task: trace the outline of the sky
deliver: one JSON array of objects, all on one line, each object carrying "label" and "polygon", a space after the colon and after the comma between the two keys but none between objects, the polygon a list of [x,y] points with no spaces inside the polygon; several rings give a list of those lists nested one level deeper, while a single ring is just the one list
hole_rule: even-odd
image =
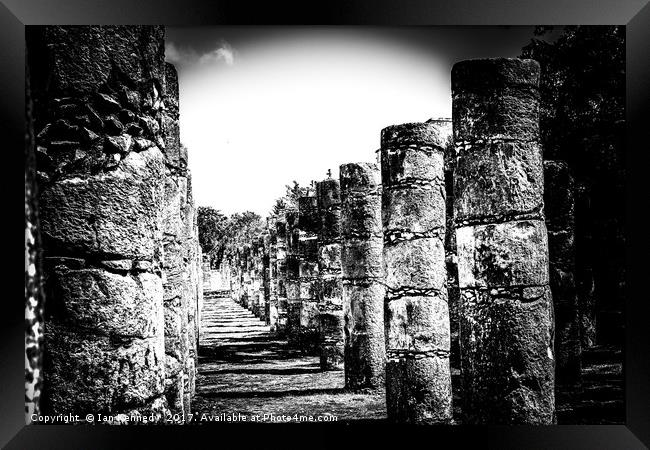
[{"label": "sky", "polygon": [[340,164],[375,160],[382,128],[391,125],[451,116],[450,71],[454,63],[465,59],[491,57],[516,57],[533,36],[533,27],[241,27],[167,27],[166,60],[176,65],[179,75],[181,140],[188,148],[194,198],[197,206],[211,206],[229,215],[235,212],[252,211],[266,217],[277,199],[294,180],[303,186],[326,178],[328,170],[337,178]]}]

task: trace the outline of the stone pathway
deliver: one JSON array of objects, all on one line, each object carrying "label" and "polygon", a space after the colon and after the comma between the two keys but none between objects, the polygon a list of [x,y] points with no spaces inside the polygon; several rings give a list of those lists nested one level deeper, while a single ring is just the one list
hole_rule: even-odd
[{"label": "stone pathway", "polygon": [[203,308],[195,398],[193,404],[194,422],[245,420],[252,421],[256,415],[267,421],[309,421],[309,415],[316,421],[329,421],[336,417],[337,421],[362,421],[382,419],[386,417],[384,395],[353,394],[344,390],[344,371],[320,371],[318,356],[304,355],[299,351],[288,348],[286,340],[274,338],[267,326],[249,311],[228,298],[205,295]]},{"label": "stone pathway", "polygon": [[[384,395],[353,394],[344,390],[344,371],[320,371],[318,357],[288,348],[286,340],[275,338],[265,324],[248,310],[226,297],[215,297],[207,292],[204,299],[195,400],[193,404],[193,422],[199,423],[232,421],[234,417],[239,421],[252,421],[255,415],[266,421],[309,421],[309,417],[336,417],[338,422],[386,420]],[[584,351],[583,390],[559,389],[557,393],[557,411],[559,424],[612,424],[624,422],[624,412],[620,349],[604,347]],[[456,421],[460,423],[460,375],[457,368],[452,368],[452,381],[454,392],[454,414]]]}]

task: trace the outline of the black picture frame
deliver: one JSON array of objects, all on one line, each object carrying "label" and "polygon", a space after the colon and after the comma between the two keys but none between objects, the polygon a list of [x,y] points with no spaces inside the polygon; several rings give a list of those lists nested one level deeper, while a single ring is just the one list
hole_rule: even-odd
[{"label": "black picture frame", "polygon": [[[410,429],[408,433],[394,426],[373,427],[326,424],[332,431],[311,431],[305,423],[299,426],[302,437],[293,439],[296,425],[260,426],[253,431],[231,424],[194,427],[98,427],[90,425],[24,426],[24,310],[12,291],[19,288],[10,264],[4,264],[5,295],[0,316],[0,444],[10,449],[57,448],[142,448],[191,447],[187,440],[200,439],[207,443],[258,448],[281,446],[343,445],[353,432],[360,439],[381,440],[389,435],[409,446],[415,444],[414,434],[427,434],[424,443],[428,446],[451,444],[455,447],[469,445],[500,449],[509,448],[635,449],[650,446],[650,363],[648,313],[649,298],[643,287],[647,275],[648,235],[644,220],[648,207],[644,180],[649,166],[642,158],[647,157],[650,129],[647,119],[650,102],[650,7],[647,0],[576,0],[569,2],[558,0],[461,0],[441,2],[422,0],[365,0],[292,2],[288,1],[130,0],[2,0],[0,6],[0,124],[6,169],[1,181],[9,194],[4,196],[11,209],[18,210],[17,169],[19,149],[24,147],[24,29],[26,25],[122,24],[207,25],[381,25],[408,26],[439,25],[532,25],[605,24],[626,25],[627,129],[627,199],[627,247],[626,339],[624,368],[626,400],[626,424],[613,426],[485,427],[458,426]],[[17,232],[12,219],[6,228],[12,234]],[[19,246],[18,241],[9,236],[5,243]],[[5,262],[11,259],[12,250],[6,250]],[[238,436],[242,438],[241,442],[231,441]]]}]

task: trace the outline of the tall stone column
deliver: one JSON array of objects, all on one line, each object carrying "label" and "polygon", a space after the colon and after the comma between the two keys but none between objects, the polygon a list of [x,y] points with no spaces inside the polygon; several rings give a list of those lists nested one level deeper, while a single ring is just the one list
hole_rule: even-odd
[{"label": "tall stone column", "polygon": [[458,155],[454,183],[459,282],[461,293],[461,366],[463,381],[464,416],[467,423],[517,424],[549,424],[554,422],[554,402],[553,307],[549,283],[548,242],[544,216],[542,155],[539,143],[539,64],[532,60],[510,59],[464,60],[452,68],[452,99],[454,138]]},{"label": "tall stone column", "polygon": [[398,422],[433,423],[450,423],[452,419],[452,399],[450,365],[450,329],[446,287],[445,246],[446,207],[445,203],[444,160],[445,145],[451,131],[449,121],[433,121],[425,123],[411,123],[384,128],[381,134],[381,162],[383,190],[382,213],[384,240],[383,256],[386,278],[385,314],[386,344],[386,400],[389,419]]},{"label": "tall stone column", "polygon": [[344,320],[343,315],[341,268],[341,242],[339,226],[341,213],[340,184],[338,180],[329,178],[316,184],[316,194],[319,219],[318,248],[318,263],[319,287],[317,292],[320,332],[319,338],[320,354],[320,366],[322,370],[344,370],[344,353],[345,341],[343,327]]},{"label": "tall stone column", "polygon": [[241,305],[245,308],[250,309],[250,303],[251,279],[250,275],[251,257],[251,248],[249,244],[244,244],[243,248],[242,263],[242,288]]},{"label": "tall stone column", "polygon": [[[271,238],[271,234],[268,228],[268,222],[267,227],[264,232],[263,237],[263,296],[264,304],[263,315],[266,325],[270,325],[270,300],[272,292],[272,286],[273,282],[272,279],[273,273],[271,260],[272,260]],[[274,262],[274,255],[273,260]]]},{"label": "tall stone column", "polygon": [[258,273],[259,281],[259,286],[257,314],[261,321],[267,322],[267,313],[268,281],[268,268],[269,260],[266,242],[268,238],[266,233],[260,235],[258,243],[259,253],[259,260],[258,265],[259,275]]},{"label": "tall stone column", "polygon": [[580,385],[581,375],[581,353],[580,330],[575,274],[575,230],[574,215],[575,209],[574,182],[568,166],[564,161],[544,161],[544,198],[546,222],[548,233],[550,279],[555,315],[555,333],[556,383],[568,385]]},{"label": "tall stone column", "polygon": [[179,158],[179,134],[178,121],[179,113],[177,73],[173,65],[165,63],[165,108],[162,115],[162,128],[165,145],[165,199],[163,203],[163,252],[162,257],[163,277],[165,333],[165,393],[171,413],[182,415],[191,411],[184,411],[190,405],[185,399],[184,390],[187,385],[187,359],[189,355],[189,342],[187,338],[188,316],[187,312],[191,301],[188,291],[190,281],[185,275],[188,269],[185,254],[187,250],[186,233],[183,213],[187,206],[187,182],[186,161]]},{"label": "tall stone column", "polygon": [[286,263],[287,247],[287,231],[285,214],[282,210],[278,215],[276,223],[277,238],[276,239],[276,255],[277,277],[276,287],[277,297],[277,326],[275,331],[278,336],[283,336],[286,334],[287,320],[287,312],[288,308],[286,283],[287,271]]},{"label": "tall stone column", "polygon": [[277,333],[278,329],[278,275],[278,238],[276,224],[277,217],[273,216],[269,219],[268,234],[268,253],[269,257],[268,264],[268,308],[267,315],[269,328],[272,333]]},{"label": "tall stone column", "polygon": [[345,343],[345,371],[346,387],[353,390],[381,390],[384,386],[386,356],[385,349],[384,314],[384,294],[382,258],[383,240],[381,217],[381,192],[380,173],[375,163],[349,163],[340,165],[341,210],[341,263],[343,287],[343,300]]},{"label": "tall stone column", "polygon": [[183,257],[186,262],[183,273],[184,287],[184,296],[187,300],[187,307],[186,311],[188,322],[187,328],[188,350],[188,358],[186,366],[187,382],[185,386],[185,398],[186,410],[190,409],[190,403],[195,391],[196,374],[198,363],[198,345],[200,322],[200,305],[202,298],[200,267],[201,255],[198,240],[198,230],[196,212],[193,199],[191,177],[191,173],[187,170],[187,199],[183,212],[184,230]]},{"label": "tall stone column", "polygon": [[165,144],[161,130],[165,71],[164,58],[164,28],[148,26],[87,26],[69,27],[49,26],[29,29],[26,36],[30,60],[40,191],[39,204],[45,261],[45,284],[48,300],[45,325],[45,392],[43,413],[112,414],[119,423],[128,414],[156,414],[159,420],[167,410],[164,392],[165,370],[165,348],[163,286],[161,274],[162,232],[165,191]]},{"label": "tall stone column", "polygon": [[316,197],[312,195],[299,198],[298,202],[299,251],[300,304],[300,313],[299,340],[301,349],[314,353],[317,349],[319,332],[318,301],[317,297],[318,277],[318,250],[317,243],[319,223]]},{"label": "tall stone column", "polygon": [[285,261],[285,267],[286,273],[285,284],[287,301],[286,324],[286,333],[289,345],[294,346],[299,345],[300,309],[300,290],[299,267],[299,243],[298,210],[289,210],[285,213],[286,221],[286,235],[287,247]]}]

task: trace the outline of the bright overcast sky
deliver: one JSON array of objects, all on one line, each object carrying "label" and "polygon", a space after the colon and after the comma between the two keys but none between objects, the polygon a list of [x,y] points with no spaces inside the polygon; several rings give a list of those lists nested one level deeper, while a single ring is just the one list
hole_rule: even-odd
[{"label": "bright overcast sky", "polygon": [[340,163],[374,161],[382,128],[394,124],[425,121],[433,117],[451,117],[450,70],[454,62],[477,57],[516,57],[532,36],[532,27],[460,27],[375,28],[365,27],[216,27],[182,28],[167,27],[166,57],[179,71],[181,140],[188,148],[194,198],[198,206],[211,206],[227,214],[248,209],[266,217],[276,199],[285,193],[285,185],[295,180],[304,185],[326,178],[328,168],[336,178]]}]

